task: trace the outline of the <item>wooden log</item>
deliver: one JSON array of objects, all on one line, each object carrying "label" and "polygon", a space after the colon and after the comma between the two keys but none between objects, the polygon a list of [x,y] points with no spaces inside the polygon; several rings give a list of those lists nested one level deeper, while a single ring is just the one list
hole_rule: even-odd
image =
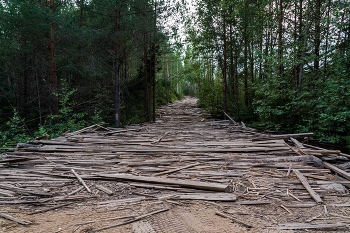
[{"label": "wooden log", "polygon": [[0,212],[0,216],[4,218],[18,223],[24,225],[28,225],[32,223],[32,222],[24,220],[18,219],[14,217],[7,214],[3,213]]},{"label": "wooden log", "polygon": [[75,172],[74,169],[71,169],[71,170],[74,175],[75,177],[76,175],[76,177],[80,183],[84,186],[86,190],[90,193],[92,192],[89,187],[88,187],[84,181],[80,176],[80,175]]},{"label": "wooden log", "polygon": [[201,163],[194,163],[196,164],[192,164],[179,168],[170,170],[161,172],[154,174],[154,176],[158,176],[166,174],[174,173],[174,172],[189,168],[199,165]]},{"label": "wooden log", "polygon": [[150,183],[166,184],[171,185],[177,185],[181,187],[197,189],[203,190],[207,190],[221,192],[232,192],[232,188],[228,185],[224,185],[215,183],[201,182],[199,181],[185,180],[166,178],[154,177],[138,176],[126,174],[101,174],[98,176],[111,179],[124,180],[143,182]]},{"label": "wooden log", "polygon": [[349,180],[350,180],[350,173],[347,172],[337,167],[326,162],[323,162],[324,166],[329,169],[341,176]]},{"label": "wooden log", "polygon": [[314,199],[317,204],[319,204],[323,203],[323,201],[319,195],[313,190],[308,181],[302,174],[301,172],[296,169],[293,169],[293,171],[296,175],[305,188],[309,193],[313,199]]}]

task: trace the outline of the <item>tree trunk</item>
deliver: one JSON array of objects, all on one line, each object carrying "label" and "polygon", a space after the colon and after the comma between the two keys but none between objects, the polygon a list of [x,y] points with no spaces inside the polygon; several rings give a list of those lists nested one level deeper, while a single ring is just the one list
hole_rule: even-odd
[{"label": "tree trunk", "polygon": [[278,15],[278,74],[281,75],[283,74],[283,36],[283,0],[279,0]]},{"label": "tree trunk", "polygon": [[56,57],[55,50],[55,38],[54,17],[54,10],[55,12],[54,5],[54,0],[50,0],[49,4],[51,14],[50,31],[49,52],[50,59],[49,76],[50,89],[52,94],[53,103],[52,108],[54,113],[57,113],[59,108],[58,103],[58,97],[54,94],[52,93],[57,93],[58,84],[57,71],[57,67],[56,60],[55,55]]},{"label": "tree trunk", "polygon": [[114,119],[115,127],[118,128],[120,127],[120,51],[120,22],[120,17],[121,19],[120,11],[117,6],[116,12],[115,10],[116,15],[115,22],[115,29],[114,27],[115,33],[115,41],[116,39],[115,46],[115,68],[114,72],[115,78],[115,88],[114,93],[115,91],[114,102]]},{"label": "tree trunk", "polygon": [[[226,19],[224,14],[223,17],[223,66],[222,70],[223,80],[223,103],[224,111],[227,112],[227,48],[226,29]],[[226,119],[226,116],[225,117]]]},{"label": "tree trunk", "polygon": [[[315,9],[315,32],[314,51],[315,55],[314,64],[314,68],[317,72],[319,69],[319,68],[320,60],[319,62],[320,56],[320,52],[321,34],[321,26],[320,28],[321,20],[321,0],[316,0]],[[315,74],[318,76],[318,73]]]}]

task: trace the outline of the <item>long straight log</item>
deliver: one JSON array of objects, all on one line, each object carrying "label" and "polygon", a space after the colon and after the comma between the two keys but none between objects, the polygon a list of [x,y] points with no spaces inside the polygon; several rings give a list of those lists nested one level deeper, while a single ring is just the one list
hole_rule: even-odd
[{"label": "long straight log", "polygon": [[349,180],[350,180],[350,173],[347,172],[337,167],[326,162],[323,162],[324,166],[329,169],[341,176]]},{"label": "long straight log", "polygon": [[293,169],[293,171],[296,175],[305,188],[309,193],[313,199],[314,199],[317,204],[319,204],[323,203],[323,201],[319,195],[314,191],[307,180],[302,174],[301,172],[296,169]]},{"label": "long straight log", "polygon": [[191,188],[196,189],[203,190],[207,190],[221,192],[232,192],[232,187],[225,185],[221,184],[204,182],[188,180],[184,180],[167,178],[154,177],[138,176],[126,174],[100,174],[99,176],[101,177],[120,180],[125,180],[142,182],[151,183],[165,184],[172,185],[177,185],[181,187]]}]

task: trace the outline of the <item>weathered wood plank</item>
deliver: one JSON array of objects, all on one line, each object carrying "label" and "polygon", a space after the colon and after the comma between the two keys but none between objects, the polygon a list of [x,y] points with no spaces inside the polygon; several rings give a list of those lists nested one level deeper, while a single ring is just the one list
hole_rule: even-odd
[{"label": "weathered wood plank", "polygon": [[313,199],[314,199],[317,204],[319,204],[323,203],[323,201],[319,195],[313,190],[308,181],[302,174],[301,172],[296,169],[293,169],[293,171],[296,175],[305,188],[309,193]]},{"label": "weathered wood plank", "polygon": [[100,177],[119,180],[123,180],[136,181],[150,183],[166,184],[177,185],[181,187],[191,188],[195,189],[206,190],[222,192],[232,192],[232,188],[228,185],[224,185],[215,183],[204,182],[188,180],[173,179],[169,178],[152,177],[142,176],[138,176],[126,174],[99,174]]}]

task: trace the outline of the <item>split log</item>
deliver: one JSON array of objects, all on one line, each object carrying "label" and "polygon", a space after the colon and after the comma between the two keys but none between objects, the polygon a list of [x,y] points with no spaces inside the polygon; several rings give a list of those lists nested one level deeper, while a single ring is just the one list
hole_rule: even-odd
[{"label": "split log", "polygon": [[302,174],[301,172],[296,169],[293,169],[293,171],[296,175],[305,188],[309,193],[314,200],[315,200],[317,204],[319,204],[323,203],[323,201],[319,195],[313,190],[308,181]]},{"label": "split log", "polygon": [[164,184],[173,185],[177,185],[181,187],[197,189],[203,190],[207,190],[221,192],[232,192],[232,188],[228,185],[224,185],[215,183],[201,182],[199,181],[185,180],[166,178],[140,176],[138,176],[126,174],[101,174],[98,176],[110,179],[123,180],[136,181],[140,182],[153,183]]}]

